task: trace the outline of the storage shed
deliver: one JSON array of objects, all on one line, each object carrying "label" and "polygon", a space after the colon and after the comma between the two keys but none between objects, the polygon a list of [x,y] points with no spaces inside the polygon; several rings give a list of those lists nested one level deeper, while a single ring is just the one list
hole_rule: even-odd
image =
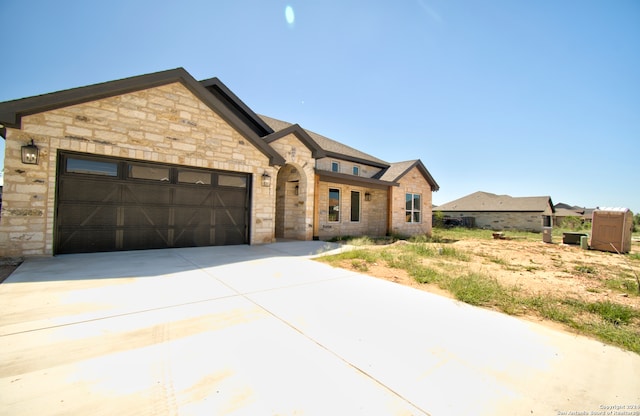
[{"label": "storage shed", "polygon": [[592,219],[591,248],[597,250],[624,253],[628,253],[631,248],[631,241],[633,226],[633,214],[628,208],[599,208],[594,210]]}]

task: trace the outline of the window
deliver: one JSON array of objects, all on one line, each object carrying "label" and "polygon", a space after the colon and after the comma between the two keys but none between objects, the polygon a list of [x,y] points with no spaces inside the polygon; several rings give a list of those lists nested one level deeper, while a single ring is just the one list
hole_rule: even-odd
[{"label": "window", "polygon": [[178,171],[178,181],[181,183],[187,183],[203,185],[211,185],[211,173],[202,171],[194,170],[182,170],[182,169]]},{"label": "window", "polygon": [[339,172],[340,168],[339,162],[333,161],[331,164],[331,171],[334,172]]},{"label": "window", "polygon": [[421,220],[421,196],[418,194],[406,193],[406,222],[411,223],[419,223]]},{"label": "window", "polygon": [[359,222],[360,220],[360,192],[356,191],[351,191],[351,222]]},{"label": "window", "polygon": [[118,162],[106,162],[82,159],[68,158],[66,161],[66,171],[69,173],[88,174],[114,177],[118,176]]},{"label": "window", "polygon": [[357,166],[353,166],[352,172],[354,174],[352,175],[359,176],[359,167]]},{"label": "window", "polygon": [[340,218],[340,189],[330,188],[329,191],[328,222],[339,222]]},{"label": "window", "polygon": [[129,164],[129,178],[155,180],[164,182],[168,182],[170,174],[170,169],[165,167],[147,165]]},{"label": "window", "polygon": [[237,176],[229,175],[224,175],[220,174],[222,175],[218,175],[218,185],[223,186],[229,186],[233,187],[246,188],[247,184],[246,177]]}]

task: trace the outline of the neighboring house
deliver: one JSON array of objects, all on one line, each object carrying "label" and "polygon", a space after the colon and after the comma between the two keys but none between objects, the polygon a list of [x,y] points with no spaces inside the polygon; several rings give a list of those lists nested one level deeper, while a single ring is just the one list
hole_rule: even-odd
[{"label": "neighboring house", "polygon": [[577,218],[583,223],[591,223],[594,209],[575,206],[571,206],[563,203],[559,203],[554,205],[555,214],[554,215],[554,226],[563,226],[563,221],[569,217],[573,218]]},{"label": "neighboring house", "polygon": [[479,191],[437,207],[437,211],[442,212],[444,218],[473,218],[476,227],[497,230],[523,230],[541,232],[543,226],[550,226],[554,208],[550,196],[526,197],[512,197],[508,195],[498,195]]},{"label": "neighboring house", "polygon": [[[171,70],[1,103],[0,108],[0,132],[6,141],[4,195],[0,225],[0,256],[33,255],[174,247],[271,243],[277,238],[302,240],[325,239],[341,235],[430,234],[432,193],[439,187],[420,160],[392,164],[292,124],[256,114],[217,78],[198,82],[182,68]],[[40,154],[21,160],[21,151],[33,151],[32,141]]]}]

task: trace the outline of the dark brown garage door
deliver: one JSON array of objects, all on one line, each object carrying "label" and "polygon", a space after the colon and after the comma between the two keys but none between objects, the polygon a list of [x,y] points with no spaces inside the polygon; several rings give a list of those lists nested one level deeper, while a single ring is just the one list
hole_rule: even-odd
[{"label": "dark brown garage door", "polygon": [[55,253],[70,253],[241,244],[248,244],[248,217],[250,178],[248,174],[188,168],[184,167],[91,156],[82,154],[60,153],[59,157],[56,211]]}]

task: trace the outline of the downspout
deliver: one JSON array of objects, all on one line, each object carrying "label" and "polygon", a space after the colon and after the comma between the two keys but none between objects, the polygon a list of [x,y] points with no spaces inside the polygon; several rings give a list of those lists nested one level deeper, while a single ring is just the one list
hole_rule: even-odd
[{"label": "downspout", "polygon": [[313,235],[312,239],[315,241],[319,240],[319,185],[320,179],[318,174],[314,172],[314,193],[313,216]]},{"label": "downspout", "polygon": [[390,236],[392,232],[393,220],[393,186],[389,186],[388,188],[387,197],[387,225],[386,236]]}]

